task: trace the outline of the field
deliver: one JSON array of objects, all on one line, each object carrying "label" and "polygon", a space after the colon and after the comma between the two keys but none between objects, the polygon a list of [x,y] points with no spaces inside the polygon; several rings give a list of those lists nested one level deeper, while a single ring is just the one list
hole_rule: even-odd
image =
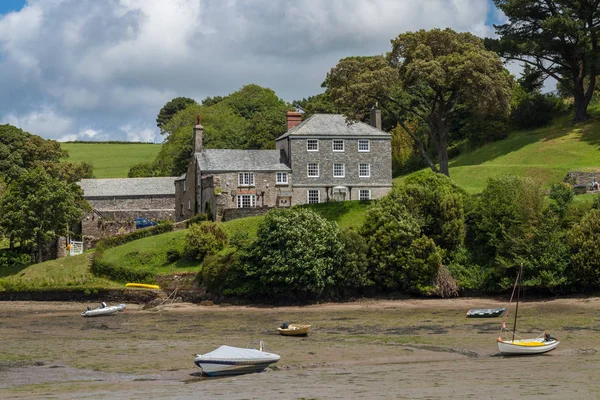
[{"label": "field", "polygon": [[[79,313],[92,303],[65,303],[6,302],[0,311],[3,331],[3,350],[0,354],[0,398],[24,399],[45,398],[100,398],[123,399],[137,398],[316,399],[441,399],[458,398],[596,399],[600,397],[600,383],[597,378],[600,355],[600,324],[597,317],[600,298],[578,298],[522,302],[519,308],[519,332],[526,337],[541,335],[545,330],[562,341],[557,349],[545,355],[528,357],[498,357],[496,342],[502,318],[469,319],[464,316],[469,308],[506,306],[507,299],[484,299],[464,298],[448,300],[361,301],[341,304],[323,304],[300,307],[254,307],[197,305],[184,303],[165,304],[149,310],[130,303],[124,312],[110,317],[82,318]],[[263,373],[223,378],[204,378],[193,362],[194,354],[208,352],[221,345],[245,347],[253,340],[264,340],[267,351],[281,355],[281,360]],[[314,327],[307,338],[280,337],[275,329],[283,322],[311,323]]]},{"label": "field", "polygon": [[153,161],[161,149],[162,144],[138,143],[78,143],[61,143],[61,147],[69,152],[69,157],[67,160],[74,163],[86,162],[92,164],[94,168],[93,172],[96,178],[126,178],[130,168],[136,164]]}]

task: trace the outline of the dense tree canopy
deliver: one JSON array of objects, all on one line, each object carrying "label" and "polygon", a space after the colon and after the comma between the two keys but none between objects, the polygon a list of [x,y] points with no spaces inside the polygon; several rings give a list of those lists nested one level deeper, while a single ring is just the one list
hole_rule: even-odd
[{"label": "dense tree canopy", "polygon": [[428,31],[424,30],[402,34],[392,41],[392,50],[387,56],[361,57],[351,57],[343,59],[330,71],[324,83],[335,103],[350,119],[361,120],[371,107],[377,104],[408,132],[417,144],[422,156],[426,159],[431,169],[438,172],[438,168],[430,158],[422,139],[406,121],[415,118],[427,126],[430,141],[436,149],[440,172],[449,176],[447,151],[450,129],[458,104],[468,105],[473,112],[497,112],[508,113],[512,83],[512,79],[504,68],[498,55],[486,50],[481,39],[469,33],[457,33],[450,29]]},{"label": "dense tree canopy", "polygon": [[501,38],[497,40],[488,39],[488,47],[492,48],[505,58],[511,60],[519,60],[531,65],[546,75],[554,78],[570,91],[574,98],[576,111],[576,122],[588,120],[587,108],[593,95],[596,77],[600,72],[600,0],[535,0],[494,0],[495,5],[508,17],[508,22],[495,27]]},{"label": "dense tree canopy", "polygon": [[161,130],[161,133],[165,133],[163,127],[176,113],[186,108],[187,106],[197,104],[196,101],[190,98],[182,97],[178,97],[171,100],[164,105],[159,112],[156,119],[157,125]]},{"label": "dense tree canopy", "polygon": [[69,227],[82,216],[87,204],[83,199],[83,192],[78,185],[55,178],[50,175],[40,166],[25,172],[8,186],[4,195],[0,200],[0,226],[8,234],[23,245],[30,243],[34,244],[37,251],[37,262],[43,261],[43,253],[46,245],[59,236],[66,236],[69,232]]},{"label": "dense tree canopy", "polygon": [[172,115],[167,122],[163,124],[161,130],[166,137],[165,141],[157,158],[151,163],[144,163],[131,167],[128,177],[153,176],[168,176],[179,175],[185,172],[192,150],[193,127],[197,122],[197,116],[201,115],[201,122],[204,128],[203,148],[237,149],[267,149],[275,147],[275,139],[286,131],[286,111],[291,108],[270,89],[251,84],[225,97],[206,98],[201,105],[194,103]]}]

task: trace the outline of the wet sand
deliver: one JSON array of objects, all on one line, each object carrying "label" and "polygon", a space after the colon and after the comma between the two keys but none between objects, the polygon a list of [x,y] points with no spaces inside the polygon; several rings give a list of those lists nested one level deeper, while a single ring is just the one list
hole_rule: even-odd
[{"label": "wet sand", "polygon": [[[502,318],[469,319],[464,316],[469,308],[505,307],[504,301],[472,298],[445,300],[363,301],[340,304],[326,304],[301,307],[276,307],[204,306],[186,303],[166,304],[145,311],[140,305],[129,305],[123,313],[108,317],[84,318],[79,315],[90,303],[0,302],[0,398],[37,399],[41,398],[182,399],[444,399],[512,399],[516,398],[573,399],[600,399],[600,297],[525,302],[520,304],[519,333],[523,336],[537,336],[546,330],[562,341],[557,349],[545,355],[522,357],[502,357],[497,354],[496,340]],[[265,341],[266,350],[281,355],[281,360],[262,373],[220,378],[203,378],[193,363],[194,354],[208,352],[223,344],[246,348],[250,340]],[[275,330],[282,322],[314,324],[308,338],[280,337]]]}]

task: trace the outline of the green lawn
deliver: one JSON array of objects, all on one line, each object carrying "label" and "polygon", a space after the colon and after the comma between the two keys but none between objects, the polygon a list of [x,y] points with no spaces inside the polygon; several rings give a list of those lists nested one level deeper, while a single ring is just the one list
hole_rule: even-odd
[{"label": "green lawn", "polygon": [[[460,155],[450,161],[450,176],[462,187],[470,193],[478,193],[484,189],[489,178],[510,174],[529,177],[546,186],[556,182],[561,182],[569,171],[600,171],[600,121],[598,107],[591,109],[594,120],[589,123],[575,126],[571,123],[570,116],[562,116],[550,126],[530,131],[512,133],[507,139],[488,144],[471,152]],[[402,176],[393,180],[396,184],[404,181]]]},{"label": "green lawn", "polygon": [[101,278],[99,278],[91,274],[88,263],[89,253],[80,255],[52,260],[26,267],[19,267],[7,268],[0,270],[0,290],[10,289],[12,291],[18,290],[22,291],[35,290],[70,289],[82,289],[103,288],[120,287],[117,283]]},{"label": "green lawn", "polygon": [[74,163],[87,162],[92,164],[94,168],[94,176],[97,178],[126,178],[131,166],[144,162],[149,162],[154,161],[161,148],[162,144],[138,143],[61,143],[61,147],[69,152],[69,157],[67,160]]}]

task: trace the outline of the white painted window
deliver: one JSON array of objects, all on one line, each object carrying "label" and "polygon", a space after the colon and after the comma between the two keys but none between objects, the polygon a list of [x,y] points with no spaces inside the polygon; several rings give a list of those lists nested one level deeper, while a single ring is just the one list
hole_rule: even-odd
[{"label": "white painted window", "polygon": [[333,166],[333,176],[336,177],[341,177],[341,178],[345,177],[345,165],[341,163],[334,163]]},{"label": "white painted window", "polygon": [[308,139],[307,142],[307,151],[318,151],[318,140],[316,139]]},{"label": "white painted window", "polygon": [[317,163],[308,163],[307,166],[307,176],[310,177],[319,177],[319,164]]},{"label": "white painted window", "polygon": [[361,152],[369,152],[370,150],[370,144],[369,140],[359,140],[358,143],[358,151]]},{"label": "white painted window", "polygon": [[191,210],[191,200],[188,200],[188,210]]},{"label": "white painted window", "polygon": [[255,207],[255,195],[238,195],[237,198],[237,207],[240,208],[248,208]]},{"label": "white painted window", "polygon": [[285,172],[277,172],[276,175],[276,184],[288,184],[288,174]]},{"label": "white painted window", "polygon": [[370,177],[370,164],[361,164],[363,163],[359,164],[359,177]]},{"label": "white painted window", "polygon": [[184,179],[183,182],[183,188],[184,192],[187,190],[186,179]]},{"label": "white painted window", "polygon": [[336,152],[344,152],[344,141],[342,140],[333,140],[333,151]]},{"label": "white painted window", "polygon": [[311,190],[307,190],[307,200],[309,204],[315,204],[320,202],[320,191],[315,189],[309,189]]},{"label": "white painted window", "polygon": [[361,201],[367,200],[371,200],[371,190],[368,190],[362,189],[360,190],[359,191],[359,200],[363,200]]},{"label": "white painted window", "polygon": [[247,173],[239,173],[239,186],[254,186],[254,175],[255,174],[246,172]]}]

